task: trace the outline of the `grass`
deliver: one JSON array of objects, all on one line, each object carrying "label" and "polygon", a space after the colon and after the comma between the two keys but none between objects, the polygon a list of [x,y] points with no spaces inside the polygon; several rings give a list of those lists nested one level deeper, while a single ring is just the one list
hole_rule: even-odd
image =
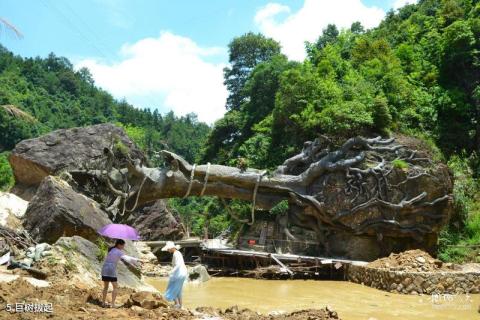
[{"label": "grass", "polygon": [[58,264],[59,260],[60,259],[51,256],[47,258],[47,261],[49,265],[54,266]]},{"label": "grass", "polygon": [[480,234],[480,213],[477,213],[467,220],[465,226],[459,230],[450,226],[442,231],[440,234],[440,239],[439,258],[444,261],[449,262],[463,263],[468,262],[475,262],[480,263],[480,240],[479,242]]},{"label": "grass", "polygon": [[73,259],[73,255],[69,254],[65,257],[67,258],[66,260],[65,267],[68,271],[73,272],[77,271],[77,267],[74,261],[76,259]]},{"label": "grass", "polygon": [[12,169],[9,163],[8,159],[9,153],[7,152],[2,152],[4,153],[0,153],[0,191],[7,191],[13,186],[15,182]]},{"label": "grass", "polygon": [[403,169],[401,170],[408,169],[409,167],[409,165],[406,161],[398,159],[396,159],[392,161],[392,164],[394,168]]},{"label": "grass", "polygon": [[283,214],[287,212],[289,208],[289,205],[287,200],[283,200],[279,202],[274,206],[274,207],[270,209],[270,213],[274,215],[276,215]]},{"label": "grass", "polygon": [[440,233],[439,246],[439,258],[445,261],[461,263],[464,262],[480,262],[480,180],[474,174],[471,163],[473,159],[463,156],[454,156],[448,163],[454,174],[455,182],[454,189],[455,209],[455,213],[451,220],[449,225]]},{"label": "grass", "polygon": [[440,149],[436,144],[434,138],[425,132],[421,131],[417,129],[407,129],[403,128],[402,133],[416,138],[424,142],[426,147],[428,148],[434,161],[445,161],[445,157]]},{"label": "grass", "polygon": [[98,238],[96,241],[98,248],[96,255],[98,261],[103,261],[107,254],[108,250],[108,246],[104,239],[102,238]]},{"label": "grass", "polygon": [[118,136],[115,136],[114,139],[114,152],[116,151],[123,155],[123,156],[127,156],[128,155],[130,151],[128,147],[122,142]]}]

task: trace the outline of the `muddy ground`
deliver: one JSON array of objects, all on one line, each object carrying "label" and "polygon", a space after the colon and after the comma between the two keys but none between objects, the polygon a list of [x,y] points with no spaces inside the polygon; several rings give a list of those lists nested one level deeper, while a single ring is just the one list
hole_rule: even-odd
[{"label": "muddy ground", "polygon": [[392,253],[387,257],[381,258],[369,263],[368,267],[380,269],[388,269],[392,271],[419,272],[447,272],[452,271],[475,272],[480,272],[480,263],[469,263],[461,265],[452,263],[445,263],[440,260],[433,258],[431,255],[424,251],[416,249],[417,250],[410,250],[399,253]]},{"label": "muddy ground", "polygon": [[[60,280],[50,286],[42,288],[34,286],[21,278],[13,281],[0,283],[0,319],[60,319],[64,320],[73,319],[93,320],[108,319],[178,319],[182,320],[191,319],[225,319],[238,320],[289,319],[298,320],[302,319],[321,320],[339,319],[336,312],[327,308],[316,310],[304,310],[288,314],[274,315],[262,315],[249,310],[240,310],[236,307],[232,307],[225,310],[210,308],[198,308],[192,311],[186,310],[177,310],[167,305],[161,297],[156,297],[157,302],[151,301],[143,302],[135,298],[135,292],[130,289],[120,288],[116,303],[121,306],[117,308],[103,308],[100,303],[101,295],[100,289],[86,289],[80,284],[72,286],[62,285]],[[36,313],[32,312],[10,313],[6,311],[8,303],[15,309],[15,303],[44,305],[52,303],[53,313]],[[156,304],[160,305],[157,309],[148,309]],[[153,295],[145,293],[148,298]],[[142,304],[144,308],[134,304]]]}]

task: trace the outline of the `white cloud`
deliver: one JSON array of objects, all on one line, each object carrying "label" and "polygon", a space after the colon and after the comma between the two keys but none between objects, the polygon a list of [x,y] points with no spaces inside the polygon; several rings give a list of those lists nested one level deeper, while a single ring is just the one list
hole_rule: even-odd
[{"label": "white cloud", "polygon": [[398,9],[408,4],[415,4],[419,1],[417,0],[395,0],[394,4],[393,2],[393,7],[394,9]]},{"label": "white cloud", "polygon": [[[120,62],[112,64],[107,64],[95,59],[85,59],[76,64],[76,68],[87,67],[91,72],[95,80],[96,84],[109,91],[117,98],[125,98],[131,103],[140,107],[153,107],[153,102],[164,111],[170,109],[178,115],[184,115],[194,111],[202,122],[212,123],[225,113],[225,103],[227,92],[223,84],[223,69],[225,65],[208,62],[208,58],[214,58],[225,53],[225,49],[214,47],[203,48],[190,39],[167,32],[162,32],[158,38],[145,38],[133,44],[125,44],[121,49],[120,53],[122,58]],[[151,102],[148,106],[143,103],[138,104],[147,100]]]},{"label": "white cloud", "polygon": [[[364,27],[369,28],[376,26],[384,18],[385,13],[382,9],[373,6],[369,7],[363,4],[361,0],[305,0],[301,9],[291,14],[291,9],[287,6],[276,3],[270,3],[258,10],[255,16],[255,22],[259,27],[262,33],[275,39],[281,43],[284,53],[294,60],[303,60],[305,57],[305,41],[313,42],[320,36],[323,29],[329,24],[335,24],[340,28],[349,28],[353,22],[360,21]],[[289,13],[284,19],[279,19],[277,15]]]},{"label": "white cloud", "polygon": [[268,3],[268,4],[258,11],[257,12],[254,19],[256,23],[260,25],[272,23],[272,21],[275,17],[277,15],[281,13],[290,13],[290,9],[288,6],[279,4],[277,3]]}]

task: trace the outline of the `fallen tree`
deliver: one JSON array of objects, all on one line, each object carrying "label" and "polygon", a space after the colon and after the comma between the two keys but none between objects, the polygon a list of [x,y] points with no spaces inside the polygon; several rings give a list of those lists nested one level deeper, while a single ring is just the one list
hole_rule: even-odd
[{"label": "fallen tree", "polygon": [[287,219],[283,226],[286,238],[294,240],[294,236],[290,233],[288,227],[292,225],[315,231],[322,251],[329,252],[329,236],[333,234],[347,234],[351,237],[363,236],[374,237],[380,244],[385,237],[414,239],[417,243],[428,242],[427,247],[433,244],[424,237],[435,237],[441,227],[447,223],[452,210],[451,200],[452,182],[446,166],[431,159],[427,152],[414,150],[410,139],[404,139],[410,147],[392,139],[353,137],[335,149],[327,138],[320,137],[312,141],[306,142],[301,153],[287,160],[273,172],[248,168],[241,168],[210,164],[198,165],[189,163],[179,156],[168,151],[161,151],[166,166],[155,168],[146,167],[141,160],[117,160],[118,151],[111,147],[105,147],[103,160],[83,169],[69,171],[75,181],[85,181],[86,177],[101,182],[114,197],[110,199],[107,210],[117,217],[125,216],[139,205],[162,198],[200,196],[208,195],[222,198],[247,200],[252,202],[252,213],[247,223],[253,224],[255,219],[255,208],[270,209],[283,200],[289,201]]}]

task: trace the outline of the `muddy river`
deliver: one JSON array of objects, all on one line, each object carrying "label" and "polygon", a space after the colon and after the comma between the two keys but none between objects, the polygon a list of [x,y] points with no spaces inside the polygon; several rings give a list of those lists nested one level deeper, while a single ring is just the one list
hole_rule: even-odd
[{"label": "muddy river", "polygon": [[[263,313],[268,313],[274,311],[290,311],[311,308],[319,308],[329,304],[345,320],[387,320],[396,319],[409,320],[432,319],[438,320],[443,319],[461,320],[480,319],[480,315],[477,311],[480,305],[480,295],[448,295],[432,296],[428,295],[416,296],[393,294],[353,283],[337,281],[271,280],[259,280],[243,278],[214,278],[204,283],[187,283],[184,288],[184,306],[193,309],[199,306],[208,306],[222,308],[236,305]],[[167,279],[150,279],[148,282],[163,292],[167,283]]]}]

